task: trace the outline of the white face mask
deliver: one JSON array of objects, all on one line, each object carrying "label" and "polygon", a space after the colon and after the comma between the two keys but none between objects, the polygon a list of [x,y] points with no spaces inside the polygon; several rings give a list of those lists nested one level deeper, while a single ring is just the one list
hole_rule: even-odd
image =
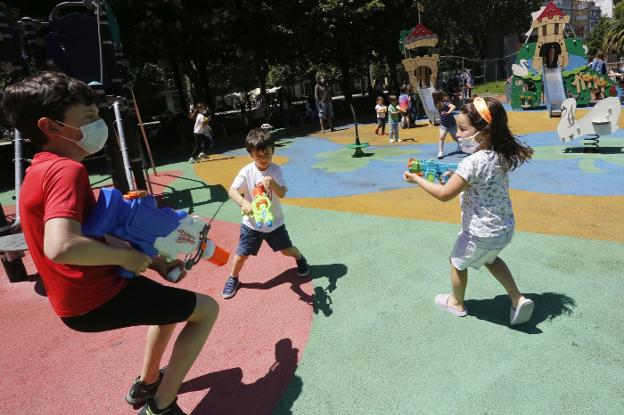
[{"label": "white face mask", "polygon": [[88,154],[93,154],[101,150],[104,146],[108,137],[108,127],[103,119],[99,119],[91,123],[84,125],[79,128],[57,121],[58,123],[81,131],[82,135],[82,139],[78,141],[75,141],[61,135],[60,136],[76,144],[77,145]]},{"label": "white face mask", "polygon": [[479,148],[479,144],[475,139],[475,138],[479,133],[480,132],[476,132],[475,134],[469,137],[463,138],[458,136],[458,140],[461,148],[464,153],[472,154],[473,153]]}]

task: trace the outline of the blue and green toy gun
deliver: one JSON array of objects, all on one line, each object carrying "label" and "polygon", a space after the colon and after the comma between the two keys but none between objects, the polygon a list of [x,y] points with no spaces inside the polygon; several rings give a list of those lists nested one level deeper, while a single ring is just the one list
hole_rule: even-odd
[{"label": "blue and green toy gun", "polygon": [[435,180],[443,184],[444,184],[443,178],[445,173],[449,171],[454,172],[457,168],[457,163],[441,163],[433,159],[425,160],[421,160],[410,158],[407,165],[409,172],[416,173],[431,182],[435,182]]}]

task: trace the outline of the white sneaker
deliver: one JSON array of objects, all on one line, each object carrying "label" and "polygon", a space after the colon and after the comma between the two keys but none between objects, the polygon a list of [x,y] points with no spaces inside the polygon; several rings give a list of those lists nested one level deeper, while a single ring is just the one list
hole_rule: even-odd
[{"label": "white sneaker", "polygon": [[438,159],[442,159],[444,157],[444,153],[443,152],[439,152],[437,156]]},{"label": "white sneaker", "polygon": [[517,325],[525,323],[529,321],[532,315],[534,308],[534,302],[531,300],[524,297],[521,297],[516,309],[511,308],[510,313],[510,325]]},{"label": "white sneaker", "polygon": [[204,152],[200,152],[198,156],[198,158],[202,158],[206,157],[206,154]]},{"label": "white sneaker", "polygon": [[189,164],[190,163],[192,164],[197,162],[197,161],[196,159],[191,157],[189,160]]}]

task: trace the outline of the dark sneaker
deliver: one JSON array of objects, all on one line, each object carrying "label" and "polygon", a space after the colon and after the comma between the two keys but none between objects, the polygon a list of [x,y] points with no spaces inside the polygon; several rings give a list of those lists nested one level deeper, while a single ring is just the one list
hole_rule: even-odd
[{"label": "dark sneaker", "polygon": [[134,381],[129,392],[128,393],[125,398],[126,402],[135,407],[142,405],[145,401],[154,396],[163,378],[166,367],[159,370],[159,378],[155,383],[151,384],[146,384],[140,381],[140,377],[137,377]]},{"label": "dark sneaker", "polygon": [[232,276],[230,276],[227,281],[223,290],[223,294],[222,294],[224,299],[228,299],[232,297],[236,294],[238,286],[239,286],[239,279]]},{"label": "dark sneaker", "polygon": [[189,415],[184,412],[181,409],[177,404],[177,397],[169,406],[163,409],[157,411],[152,399],[149,399],[145,405],[137,415]]},{"label": "dark sneaker", "polygon": [[297,265],[297,275],[301,277],[307,277],[310,273],[310,269],[306,259],[302,256],[299,260],[296,261]]}]

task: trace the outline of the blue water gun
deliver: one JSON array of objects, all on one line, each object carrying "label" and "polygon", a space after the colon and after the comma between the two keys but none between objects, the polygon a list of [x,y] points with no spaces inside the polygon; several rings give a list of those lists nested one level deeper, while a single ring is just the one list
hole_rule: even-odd
[{"label": "blue water gun", "polygon": [[[134,191],[124,195],[119,190],[112,188],[101,189],[95,208],[82,226],[83,234],[94,237],[103,238],[112,245],[129,245],[152,258],[159,255],[170,261],[180,254],[185,254],[184,263],[185,269],[189,270],[202,259],[207,260],[219,266],[225,265],[229,257],[229,253],[207,238],[210,226],[197,217],[189,215],[185,211],[168,208],[158,208],[155,198],[143,191]],[[165,278],[173,283],[181,277],[181,270],[176,266]],[[135,275],[130,271],[120,268],[119,274],[129,279]]]},{"label": "blue water gun", "polygon": [[409,172],[416,173],[431,182],[435,182],[435,180],[443,184],[446,182],[441,179],[444,179],[444,174],[449,171],[452,172],[457,169],[457,163],[441,163],[438,161],[432,159],[426,160],[421,160],[410,158],[407,165]]}]

